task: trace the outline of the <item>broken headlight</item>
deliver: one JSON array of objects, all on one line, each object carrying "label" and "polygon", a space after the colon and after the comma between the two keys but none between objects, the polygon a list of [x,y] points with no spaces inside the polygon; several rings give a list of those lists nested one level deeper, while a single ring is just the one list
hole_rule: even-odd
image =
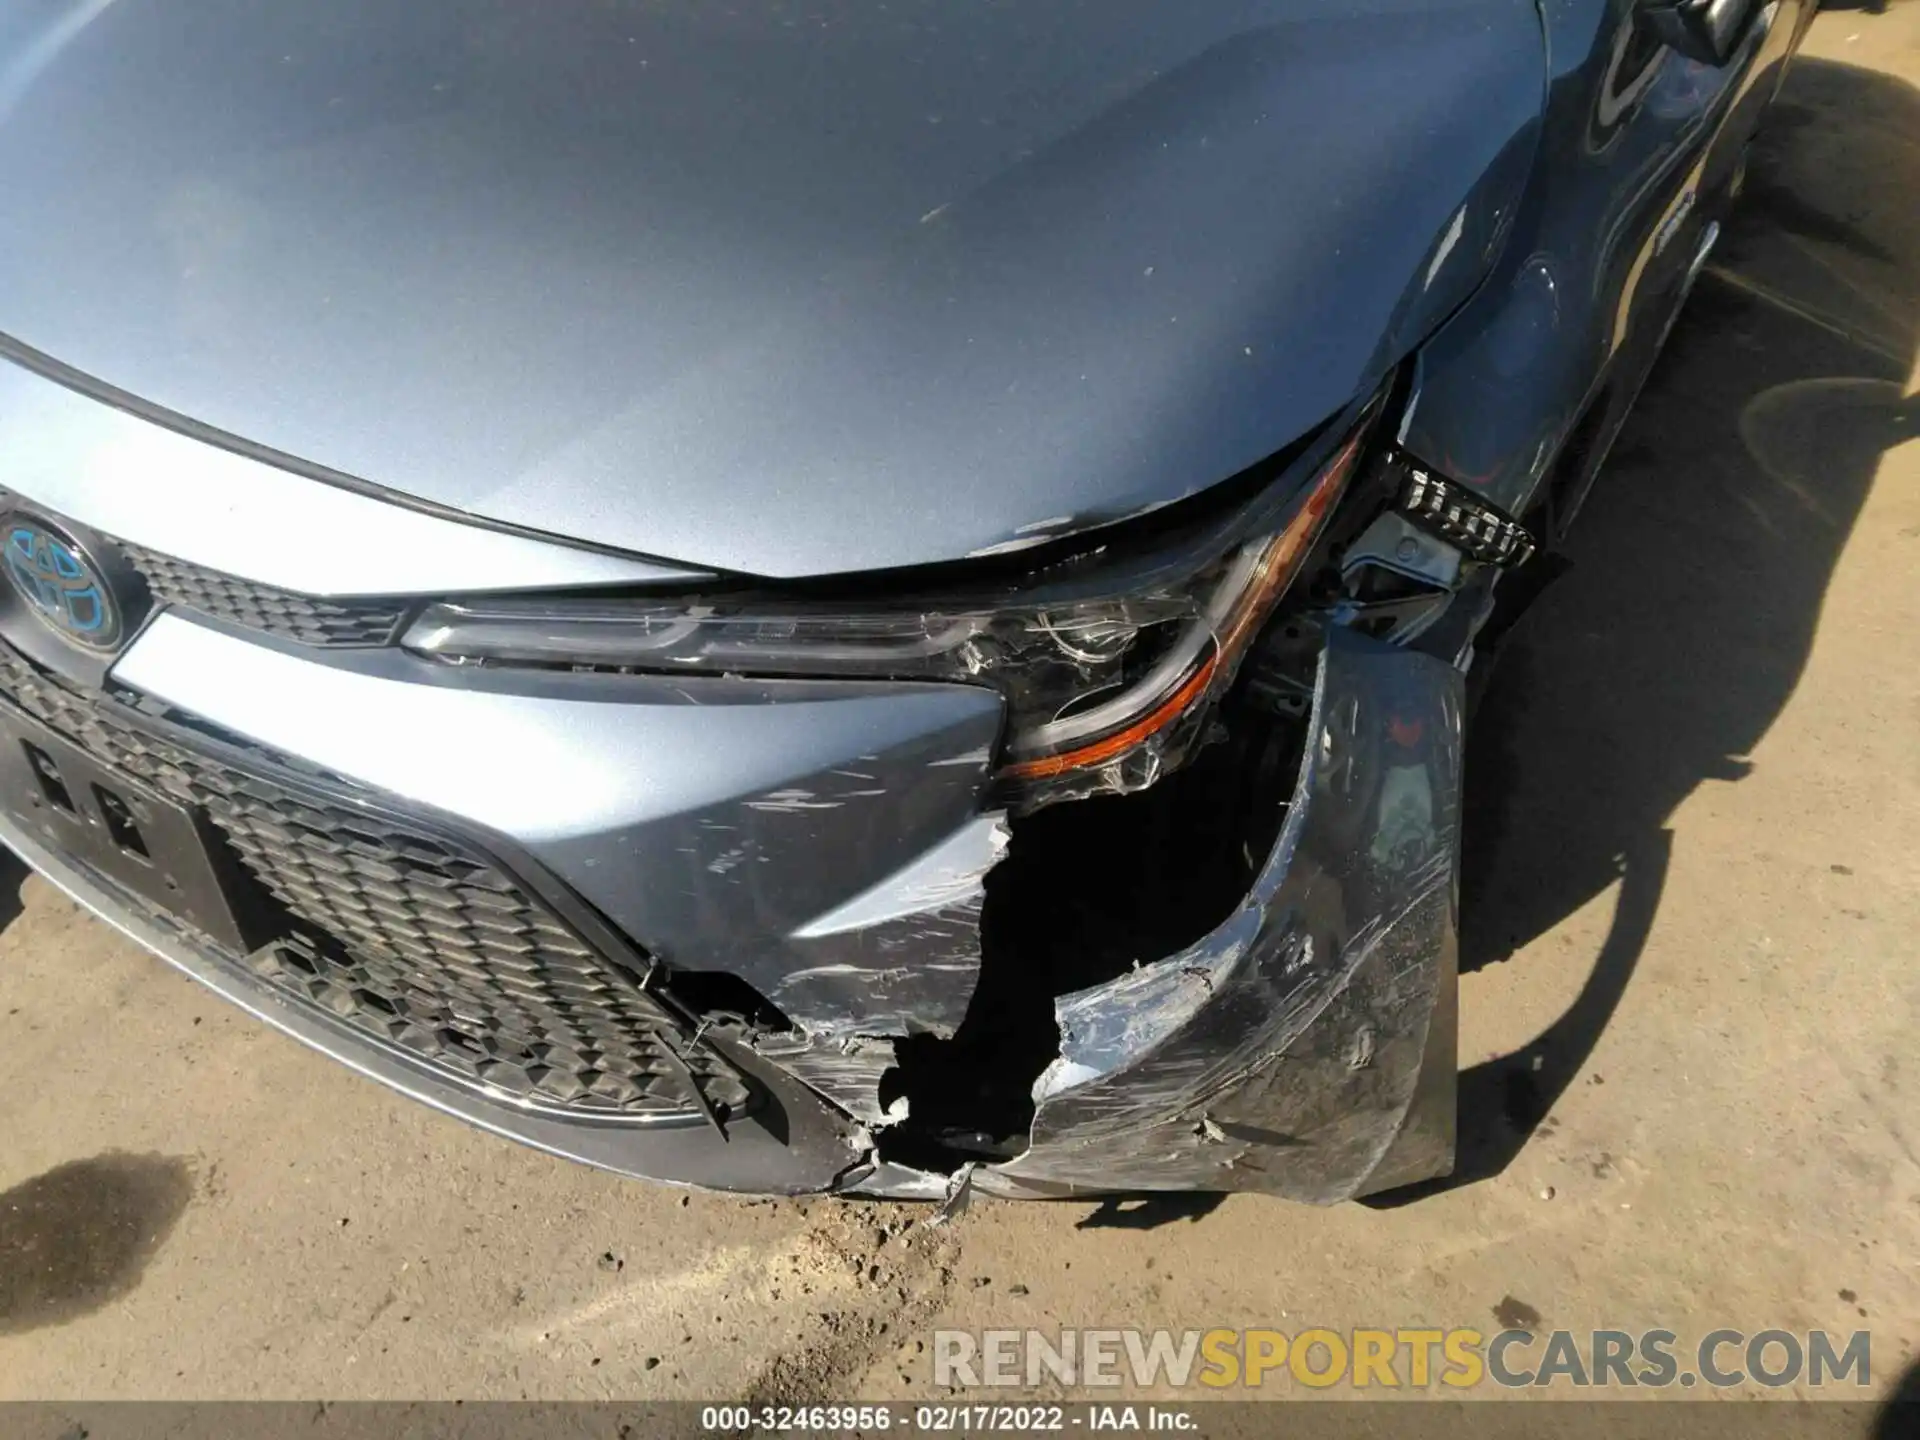
[{"label": "broken headlight", "polygon": [[1159,579],[1139,593],[1025,600],[1017,590],[989,602],[954,598],[848,604],[763,596],[596,600],[482,599],[432,605],[409,627],[402,644],[420,654],[457,663],[540,665],[573,670],[941,681],[990,685],[1007,700],[1008,724],[1000,771],[1010,802],[1023,808],[1072,795],[1141,789],[1192,750],[1210,703],[1226,688],[1243,653],[1305,559],[1353,468],[1364,434],[1356,429],[1319,470],[1276,524],[1174,579]]}]

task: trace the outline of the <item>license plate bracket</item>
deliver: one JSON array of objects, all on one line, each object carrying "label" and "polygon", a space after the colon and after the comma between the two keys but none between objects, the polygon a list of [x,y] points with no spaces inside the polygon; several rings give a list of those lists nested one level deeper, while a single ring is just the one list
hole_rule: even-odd
[{"label": "license plate bracket", "polygon": [[105,765],[31,718],[0,705],[0,805],[59,850],[170,917],[202,933],[232,953],[243,954],[250,948],[216,857],[217,838],[202,815],[121,772]]}]

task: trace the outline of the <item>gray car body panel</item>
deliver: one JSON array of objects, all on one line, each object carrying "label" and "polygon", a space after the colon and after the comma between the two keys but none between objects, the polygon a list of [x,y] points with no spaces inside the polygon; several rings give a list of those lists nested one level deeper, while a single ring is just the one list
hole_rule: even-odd
[{"label": "gray car body panel", "polygon": [[1736,191],[1744,152],[1815,8],[1802,0],[1766,0],[1726,66],[1708,66],[1646,41],[1637,0],[1589,0],[1543,6],[1553,64],[1540,145],[1553,162],[1536,167],[1517,222],[1527,242],[1507,248],[1484,289],[1420,352],[1415,401],[1403,429],[1407,448],[1516,516],[1530,511],[1576,436],[1553,528],[1564,530],[1633,402]]},{"label": "gray car body panel", "polygon": [[[940,863],[956,838],[975,835],[1003,710],[998,693],[967,686],[509,673],[481,676],[394,654],[332,663],[163,612],[115,665],[112,678],[262,746],[512,840],[658,958],[680,969],[737,973],[803,1024],[881,1035],[956,1029],[971,995],[979,942],[972,925],[953,926],[974,905],[992,853],[982,849],[968,876]],[[946,947],[927,944],[927,926],[945,926]],[[870,909],[853,924],[843,912],[864,902]]]},{"label": "gray car body panel", "polygon": [[454,520],[313,479],[98,401],[24,366],[0,359],[0,483],[49,510],[122,539],[223,573],[298,593],[327,596],[471,593],[497,590],[695,584],[699,573]]},{"label": "gray car body panel", "polygon": [[12,6],[0,32],[0,331],[127,404],[449,508],[695,566],[781,577],[876,570],[1016,547],[1134,514],[1201,490],[1278,450],[1361,392],[1473,292],[1504,235],[1530,154],[1546,70],[1538,21],[1528,0],[1318,0],[954,6],[919,0],[871,15],[834,4],[504,8],[471,0],[125,5]]}]

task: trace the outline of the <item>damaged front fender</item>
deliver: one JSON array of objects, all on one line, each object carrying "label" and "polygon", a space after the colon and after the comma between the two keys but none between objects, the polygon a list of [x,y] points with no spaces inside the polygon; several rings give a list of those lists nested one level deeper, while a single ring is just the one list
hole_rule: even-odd
[{"label": "damaged front fender", "polygon": [[1449,1171],[1453,1160],[1456,1039],[1458,817],[1462,751],[1462,675],[1445,662],[1335,628],[1320,658],[1305,755],[1279,838],[1240,906],[1225,922],[1182,952],[1056,1001],[1061,1055],[1037,1080],[1031,1144],[1021,1156],[975,1173],[973,1184],[994,1193],[1031,1196],[1136,1190],[1253,1190],[1324,1205]]}]

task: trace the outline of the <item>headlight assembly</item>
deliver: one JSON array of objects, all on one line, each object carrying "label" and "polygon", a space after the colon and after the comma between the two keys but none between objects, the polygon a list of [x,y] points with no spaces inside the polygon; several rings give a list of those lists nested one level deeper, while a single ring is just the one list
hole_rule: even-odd
[{"label": "headlight assembly", "polygon": [[1024,808],[1067,796],[1142,788],[1190,751],[1211,703],[1224,691],[1246,649],[1299,570],[1353,471],[1364,440],[1364,425],[1347,436],[1274,525],[1174,578],[1158,578],[1141,592],[1028,601],[1015,591],[991,601],[934,598],[853,604],[773,597],[712,595],[695,600],[481,599],[430,605],[408,629],[402,644],[419,654],[451,662],[646,673],[691,673],[959,682],[990,686],[1006,697],[1008,722],[1000,772],[1011,803]]}]

